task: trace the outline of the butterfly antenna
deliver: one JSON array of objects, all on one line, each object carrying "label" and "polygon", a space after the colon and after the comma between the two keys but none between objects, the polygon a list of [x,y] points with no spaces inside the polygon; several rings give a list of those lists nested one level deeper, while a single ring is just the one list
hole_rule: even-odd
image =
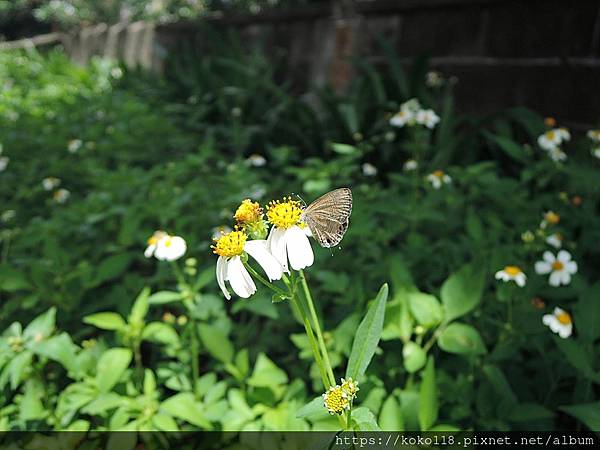
[{"label": "butterfly antenna", "polygon": [[293,191],[291,195],[297,198],[303,206],[303,208],[306,208],[307,204],[306,203],[299,194],[293,193]]}]

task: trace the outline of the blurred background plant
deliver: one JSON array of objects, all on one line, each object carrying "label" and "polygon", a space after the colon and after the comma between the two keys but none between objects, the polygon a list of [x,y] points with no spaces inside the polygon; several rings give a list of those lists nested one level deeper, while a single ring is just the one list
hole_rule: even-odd
[{"label": "blurred background plant", "polygon": [[[327,87],[314,92],[317,101],[310,103],[276,80],[277,69],[261,51],[247,52],[234,35],[198,58],[191,47],[172,60],[164,78],[97,58],[87,67],[76,66],[59,50],[0,53],[0,137],[4,166],[0,173],[1,228],[0,315],[0,430],[55,429],[155,429],[277,430],[336,429],[340,424],[314,398],[325,390],[299,320],[262,290],[248,300],[225,301],[218,294],[209,245],[220,227],[230,226],[240,199],[250,198],[263,204],[286,193],[300,193],[307,202],[335,187],[350,186],[354,192],[354,208],[349,229],[339,249],[316,249],[316,264],[308,271],[336,379],[344,375],[355,331],[381,284],[388,280],[391,288],[374,363],[361,379],[354,424],[359,429],[418,430],[600,429],[597,416],[599,404],[600,286],[596,268],[600,264],[597,165],[592,139],[575,135],[565,145],[567,161],[552,161],[552,153],[537,146],[539,136],[555,127],[531,110],[511,108],[483,116],[466,116],[454,110],[452,79],[428,71],[426,60],[418,60],[408,71],[382,40],[389,70],[383,72],[364,59],[355,61],[356,79],[342,94]],[[144,241],[158,228],[186,237],[190,263],[184,263],[184,280],[174,278],[170,265],[143,258]],[[561,249],[569,251],[579,268],[566,286],[555,287],[533,269],[546,249],[556,253],[556,234]],[[575,331],[563,340],[541,322],[557,306],[566,310]],[[506,266],[518,266],[527,276],[523,287],[493,277]],[[419,102],[405,123],[396,115]],[[440,123],[418,118],[431,109]]]}]

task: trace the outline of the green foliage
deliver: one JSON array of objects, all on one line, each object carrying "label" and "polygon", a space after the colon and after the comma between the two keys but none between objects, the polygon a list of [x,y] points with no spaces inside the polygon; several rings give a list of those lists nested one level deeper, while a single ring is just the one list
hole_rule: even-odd
[{"label": "green foliage", "polygon": [[[357,77],[347,92],[317,91],[318,108],[293,95],[289,85],[276,82],[277,67],[259,51],[247,52],[238,40],[216,40],[215,49],[199,58],[191,52],[172,62],[166,79],[131,71],[99,59],[83,69],[72,64],[60,53],[0,53],[0,140],[9,164],[0,174],[0,329],[0,430],[338,430],[342,425],[357,430],[489,430],[598,428],[600,313],[598,267],[600,263],[597,163],[590,154],[591,143],[574,135],[566,163],[554,163],[537,147],[536,139],[545,129],[541,116],[519,107],[482,117],[466,117],[454,111],[450,80],[436,87],[424,84],[425,61],[417,61],[409,71],[382,40],[389,59],[386,72],[365,61],[356,61]],[[309,201],[330,188],[350,185],[355,200],[349,228],[339,250],[315,248],[315,264],[306,270],[335,378],[351,377],[361,384],[350,415],[330,416],[323,406],[323,381],[308,338],[287,296],[274,297],[262,285],[250,299],[225,301],[214,280],[215,260],[209,249],[215,225],[229,225],[240,200],[248,197],[265,204],[271,197],[298,191]],[[579,268],[567,286],[553,287],[533,267],[549,247],[545,238],[557,232]],[[189,259],[170,264],[143,257],[146,240],[157,228],[186,237]],[[388,119],[411,97],[437,112],[442,120],[433,130],[415,126],[392,128]],[[558,305],[573,316],[574,332],[567,340],[556,336],[541,321]],[[528,275],[525,287],[494,279],[495,273],[508,265],[517,265]],[[440,168],[453,180],[435,190],[426,177]],[[560,214],[560,222],[543,228],[539,223],[548,209]],[[59,177],[60,185],[45,191],[44,178]],[[71,195],[61,204],[54,192],[66,188]],[[417,170],[403,170],[406,160],[417,158]],[[377,173],[362,171],[365,163],[375,166]],[[120,449],[136,442],[111,442]],[[265,165],[255,165],[257,155],[265,157]]]}]

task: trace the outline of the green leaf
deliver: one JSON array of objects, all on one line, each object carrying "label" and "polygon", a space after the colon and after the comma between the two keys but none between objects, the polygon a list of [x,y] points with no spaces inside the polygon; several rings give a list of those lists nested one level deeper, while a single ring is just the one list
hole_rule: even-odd
[{"label": "green leaf", "polygon": [[389,395],[383,404],[379,416],[379,425],[383,431],[392,431],[396,432],[405,431],[404,422],[401,408],[398,401],[394,395]]},{"label": "green leaf", "polygon": [[515,142],[510,138],[493,134],[483,130],[483,135],[491,142],[496,144],[503,152],[513,159],[520,162],[525,163],[527,162],[529,158],[527,154],[525,153],[523,145],[519,144]]},{"label": "green leaf", "polygon": [[554,338],[556,344],[563,353],[566,359],[573,367],[581,372],[587,378],[597,383],[600,383],[600,373],[596,372],[592,365],[592,356],[585,349],[584,345],[575,339],[564,339],[557,337]]},{"label": "green leaf", "polygon": [[127,403],[127,398],[117,394],[113,392],[106,392],[98,395],[89,403],[82,409],[82,413],[93,415],[100,415],[109,410],[122,406]]},{"label": "green leaf", "polygon": [[368,408],[364,407],[359,407],[352,410],[352,418],[357,426],[358,430],[363,431],[381,431],[381,429],[377,423],[376,419],[374,415]]},{"label": "green leaf", "polygon": [[131,256],[125,253],[121,253],[119,254],[110,256],[101,262],[96,272],[93,280],[91,284],[91,287],[99,286],[100,284],[113,279],[121,275],[128,267],[132,260]]},{"label": "green leaf", "polygon": [[119,314],[112,312],[99,312],[101,313],[92,314],[84,317],[83,322],[104,330],[123,330],[127,324],[124,320]]},{"label": "green leaf", "polygon": [[296,416],[298,418],[304,418],[308,417],[328,415],[329,414],[326,410],[323,403],[323,396],[318,396],[302,407],[297,411]]},{"label": "green leaf", "polygon": [[442,286],[440,294],[445,313],[445,320],[449,322],[457,318],[462,316],[475,308],[481,300],[484,286],[484,271],[475,269],[472,265],[465,265],[460,270],[453,274],[446,280]]},{"label": "green leaf", "polygon": [[24,378],[25,373],[31,366],[33,357],[33,353],[27,350],[25,350],[13,357],[5,367],[0,377],[0,389],[4,388],[8,380],[10,380],[11,389],[15,390]]},{"label": "green leaf", "polygon": [[182,298],[182,294],[178,292],[170,291],[160,291],[150,295],[147,302],[151,305],[160,305],[180,301]]},{"label": "green leaf", "polygon": [[178,418],[198,427],[209,430],[213,428],[209,421],[205,420],[202,404],[196,401],[193,394],[189,392],[174,395],[160,404],[160,409],[174,417]]},{"label": "green leaf", "polygon": [[129,317],[129,323],[143,323],[145,317],[148,311],[149,307],[148,301],[150,293],[150,288],[145,287],[140,293],[136,299],[132,307]]},{"label": "green leaf", "polygon": [[16,269],[8,265],[4,264],[0,266],[0,291],[13,292],[17,291],[31,288],[31,285],[24,274]]},{"label": "green leaf", "polygon": [[413,373],[418,371],[425,365],[427,357],[425,351],[417,344],[411,341],[409,341],[404,345],[402,353],[403,354],[404,366],[409,373]]},{"label": "green leaf", "polygon": [[205,324],[200,324],[198,327],[198,331],[201,339],[204,345],[211,355],[223,363],[229,363],[232,361],[234,354],[234,348],[227,335],[220,328]]},{"label": "green leaf", "polygon": [[42,400],[45,395],[43,383],[35,379],[29,379],[25,384],[24,392],[19,404],[19,418],[23,421],[42,419],[48,415],[48,413],[44,407]]},{"label": "green leaf", "polygon": [[334,152],[343,155],[352,155],[360,153],[360,151],[355,147],[351,145],[339,143],[331,143],[331,147]]},{"label": "green leaf", "polygon": [[157,413],[152,418],[152,423],[158,430],[163,431],[179,431],[179,427],[173,417],[167,414],[163,413]]},{"label": "green leaf", "polygon": [[54,331],[55,325],[56,308],[52,307],[47,311],[30,322],[23,332],[24,337],[37,340],[47,337]]},{"label": "green leaf", "polygon": [[575,308],[576,322],[579,334],[589,342],[592,342],[600,338],[600,283],[597,283],[583,291]]},{"label": "green leaf", "polygon": [[474,355],[485,354],[487,351],[480,335],[476,329],[469,325],[454,322],[449,325],[442,331],[438,339],[438,344],[441,349],[449,353],[464,354],[470,354]]},{"label": "green leaf", "polygon": [[145,372],[143,386],[143,391],[145,395],[153,395],[156,391],[156,379],[154,374],[151,369],[145,369]]},{"label": "green leaf", "polygon": [[152,322],[145,326],[141,336],[143,340],[176,346],[179,346],[179,336],[173,327],[165,323],[159,322]]},{"label": "green leaf", "polygon": [[586,425],[590,430],[595,431],[600,430],[600,400],[599,402],[578,404],[559,407],[559,409],[578,419]]},{"label": "green leaf", "polygon": [[388,295],[388,285],[384,284],[380,289],[375,299],[370,306],[365,316],[361,322],[356,332],[349,359],[346,374],[346,378],[359,379],[365,372],[374,354],[380,339],[383,327],[386,303]]},{"label": "green leaf", "polygon": [[120,433],[114,432],[109,434],[105,449],[108,450],[133,450],[137,444],[138,436],[136,432],[124,432]]},{"label": "green leaf", "polygon": [[288,377],[286,373],[275,365],[264,353],[259,353],[252,375],[247,381],[248,386],[263,387],[271,388],[278,385],[284,384],[288,382]]},{"label": "green leaf", "polygon": [[96,384],[101,393],[110,391],[119,380],[131,362],[132,356],[131,350],[124,348],[112,348],[103,353],[98,362],[96,376]]},{"label": "green leaf", "polygon": [[430,328],[433,327],[441,322],[443,318],[443,311],[440,303],[435,296],[419,292],[412,292],[408,294],[409,306],[411,313],[419,324],[426,328]]},{"label": "green leaf", "polygon": [[421,383],[419,395],[419,405],[418,418],[421,431],[426,431],[434,425],[438,416],[438,406],[437,391],[435,373],[434,359],[430,355],[423,375],[423,379]]},{"label": "green leaf", "polygon": [[79,349],[72,341],[70,336],[65,332],[61,333],[61,334],[42,341],[33,346],[32,347],[32,351],[38,355],[51,359],[60,363],[70,372],[77,373],[79,369],[76,362],[77,353]]},{"label": "green leaf", "polygon": [[553,417],[553,412],[549,410],[541,405],[537,403],[521,403],[515,405],[508,416],[509,420],[515,422],[520,422],[544,419],[549,419]]}]

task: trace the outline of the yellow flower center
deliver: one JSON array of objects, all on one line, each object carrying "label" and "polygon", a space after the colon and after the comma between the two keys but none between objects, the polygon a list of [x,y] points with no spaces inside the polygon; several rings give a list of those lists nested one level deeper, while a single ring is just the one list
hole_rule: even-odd
[{"label": "yellow flower center", "polygon": [[553,131],[547,131],[545,134],[546,138],[551,141],[553,141],[555,138],[555,134],[557,134]]},{"label": "yellow flower center", "polygon": [[169,247],[172,245],[172,241],[171,238],[167,238],[164,243],[164,246],[168,248]]},{"label": "yellow flower center", "polygon": [[282,202],[280,201],[271,201],[267,208],[267,217],[270,223],[279,228],[289,228],[299,223],[302,214],[302,210],[299,202],[288,197]]},{"label": "yellow flower center", "polygon": [[504,270],[507,274],[511,276],[515,276],[521,273],[522,271],[519,267],[515,266],[506,266],[504,269]]},{"label": "yellow flower center", "polygon": [[341,387],[344,392],[346,392],[347,396],[348,397],[352,399],[356,396],[357,391],[359,390],[358,385],[358,383],[351,378],[350,378],[346,380],[342,379],[342,383]]},{"label": "yellow flower center", "polygon": [[165,232],[158,230],[160,231],[156,231],[147,241],[147,244],[150,245],[156,245],[160,239],[164,237],[166,234]]},{"label": "yellow flower center", "polygon": [[562,324],[564,325],[568,325],[572,323],[572,320],[570,315],[566,312],[559,313],[561,314],[556,315],[557,320]]},{"label": "yellow flower center", "polygon": [[559,271],[563,269],[564,268],[564,264],[563,263],[559,261],[554,261],[556,262],[552,263],[552,267],[554,271]]},{"label": "yellow flower center", "polygon": [[234,215],[236,221],[241,224],[249,223],[253,223],[259,220],[262,216],[262,209],[257,202],[253,202],[249,199],[245,199],[241,204],[236,211]]},{"label": "yellow flower center", "polygon": [[339,386],[337,386],[327,392],[324,397],[324,405],[330,413],[335,413],[340,414],[349,407],[349,403],[342,388]]},{"label": "yellow flower center", "polygon": [[222,235],[220,238],[216,239],[216,245],[212,246],[213,252],[214,253],[224,257],[231,257],[241,255],[244,250],[244,246],[248,236],[242,231],[234,231]]},{"label": "yellow flower center", "polygon": [[442,179],[444,175],[444,172],[441,170],[437,170],[432,173],[436,178]]},{"label": "yellow flower center", "polygon": [[545,219],[548,223],[553,224],[557,224],[560,220],[560,216],[552,211],[550,211],[545,214]]}]

